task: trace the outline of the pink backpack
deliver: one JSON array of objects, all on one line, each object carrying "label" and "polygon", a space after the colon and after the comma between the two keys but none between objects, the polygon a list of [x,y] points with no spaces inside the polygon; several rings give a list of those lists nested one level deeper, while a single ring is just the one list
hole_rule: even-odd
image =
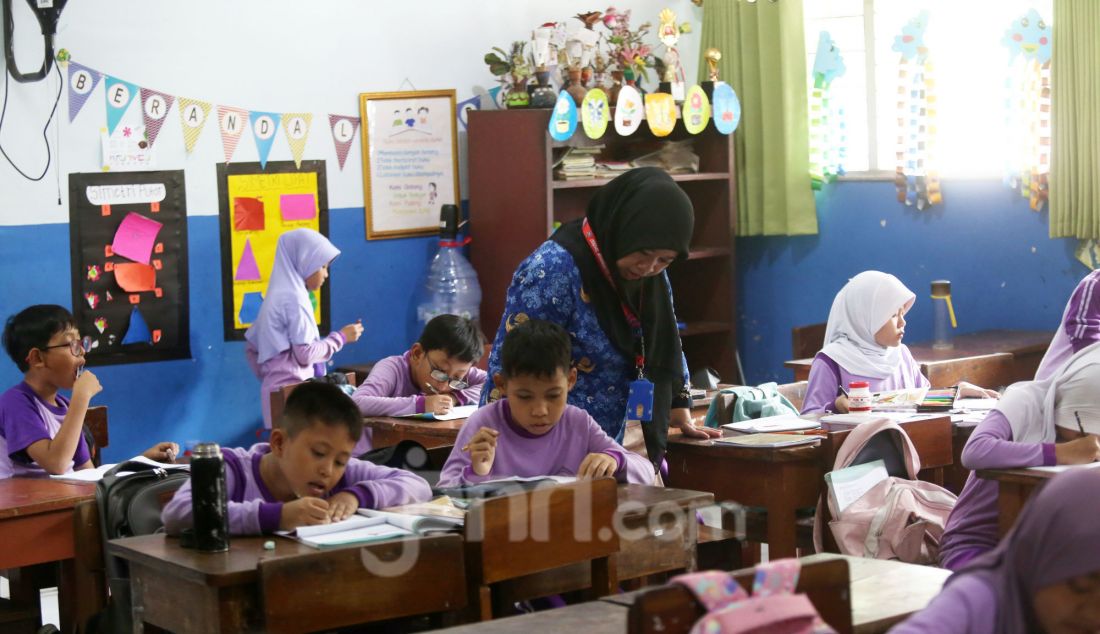
[{"label": "pink backpack", "polygon": [[[940,486],[916,479],[920,466],[919,456],[908,435],[893,421],[883,419],[858,425],[849,435],[839,450],[833,470],[848,467],[870,441],[878,434],[888,434],[903,458],[908,478],[890,477],[877,484],[841,512],[836,509],[832,499],[828,500],[831,517],[829,527],[842,554],[880,559],[895,559],[910,563],[928,564],[937,562],[941,540],[947,519],[957,500],[956,496]],[[818,552],[822,552],[823,501],[819,500],[814,529],[814,543]]]}]

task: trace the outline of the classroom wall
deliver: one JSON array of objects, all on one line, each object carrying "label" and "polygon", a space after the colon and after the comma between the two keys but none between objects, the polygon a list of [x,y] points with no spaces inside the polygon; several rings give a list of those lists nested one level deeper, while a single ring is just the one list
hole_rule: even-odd
[{"label": "classroom wall", "polygon": [[825,321],[835,294],[851,276],[869,268],[895,273],[918,297],[907,318],[906,341],[925,341],[932,338],[930,284],[933,279],[950,279],[959,333],[998,328],[1055,330],[1074,285],[1089,271],[1073,257],[1077,240],[1048,238],[1048,214],[1031,212],[1026,200],[995,180],[944,180],[944,204],[921,211],[896,203],[893,182],[848,181],[831,184],[817,195],[820,235],[793,237],[747,237],[738,239],[739,351],[748,382],[790,382],[794,375],[782,365],[790,356],[790,328]]},{"label": "classroom wall", "polygon": [[[416,334],[412,294],[435,250],[434,240],[423,238],[365,242],[361,148],[355,140],[343,171],[339,169],[325,114],[358,115],[358,93],[455,87],[460,101],[496,84],[481,59],[491,48],[529,37],[530,29],[546,21],[566,19],[599,6],[575,0],[555,2],[413,0],[394,2],[347,0],[307,3],[291,0],[73,0],[63,11],[55,46],[70,50],[73,60],[144,87],[219,104],[259,110],[315,113],[304,159],[327,160],[331,238],[343,252],[332,269],[332,323],[335,328],[361,317],[367,329],[363,340],[336,355],[337,364],[363,362],[403,351]],[[224,160],[216,119],[208,122],[193,153],[187,156],[174,107],[156,141],[157,169],[185,169],[188,207],[192,360],[101,367],[95,370],[105,389],[93,402],[109,405],[111,444],[105,455],[111,461],[131,456],[156,440],[211,440],[232,444],[251,442],[260,420],[257,382],[244,363],[243,344],[223,342],[215,165]],[[99,129],[106,125],[102,82],[71,124],[68,119],[67,94],[62,93],[56,122],[48,131],[53,162],[43,180],[31,183],[0,159],[0,316],[5,317],[32,303],[71,303],[67,173],[99,171]],[[4,92],[8,102],[0,143],[21,169],[37,176],[47,161],[41,133],[58,88],[56,74],[45,81],[26,85],[10,82]],[[43,47],[37,25],[24,3],[14,0],[16,60],[23,73],[39,68]],[[702,12],[688,0],[632,0],[615,5],[633,11],[635,26],[669,7],[698,31]],[[696,75],[698,39],[689,33],[679,48],[688,78]],[[242,137],[233,160],[241,162],[259,160],[253,140]],[[268,160],[290,160],[289,148],[281,131],[276,138]],[[0,360],[0,387],[21,379],[13,364]],[[141,125],[140,106],[133,103],[121,123]],[[459,133],[460,175],[465,189],[465,134]]]}]

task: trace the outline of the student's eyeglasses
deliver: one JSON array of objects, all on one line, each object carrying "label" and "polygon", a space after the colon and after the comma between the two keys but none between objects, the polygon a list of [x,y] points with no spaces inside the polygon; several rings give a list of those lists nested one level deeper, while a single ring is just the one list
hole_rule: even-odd
[{"label": "student's eyeglasses", "polygon": [[453,390],[462,390],[469,387],[469,383],[461,379],[454,379],[446,372],[434,365],[426,354],[425,356],[430,368],[430,376],[433,380],[444,383]]},{"label": "student's eyeglasses", "polygon": [[72,340],[66,343],[49,346],[45,346],[43,350],[58,348],[68,347],[72,355],[76,357],[82,357],[86,353],[92,349],[92,340],[90,336],[87,336],[80,340]]}]

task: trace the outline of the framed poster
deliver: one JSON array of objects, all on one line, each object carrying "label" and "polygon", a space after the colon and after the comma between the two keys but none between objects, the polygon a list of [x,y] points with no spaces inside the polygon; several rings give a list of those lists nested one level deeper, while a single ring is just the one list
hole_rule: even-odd
[{"label": "framed poster", "polygon": [[440,207],[444,204],[460,204],[457,155],[456,104],[455,90],[443,90],[360,94],[366,224],[367,240],[438,234]]},{"label": "framed poster", "polygon": [[190,358],[187,229],[184,171],[166,171],[69,174],[70,238],[72,287],[72,311],[81,334],[90,338],[92,347],[87,353],[86,364],[93,366]]},{"label": "framed poster", "polygon": [[[221,246],[224,337],[226,341],[243,340],[245,331],[258,316],[274,262],[278,238],[283,232],[307,227],[328,236],[328,216],[325,161],[302,161],[299,169],[293,161],[269,161],[263,169],[259,163],[222,163],[217,165]],[[317,323],[323,333],[330,329],[329,283],[311,293]]]}]

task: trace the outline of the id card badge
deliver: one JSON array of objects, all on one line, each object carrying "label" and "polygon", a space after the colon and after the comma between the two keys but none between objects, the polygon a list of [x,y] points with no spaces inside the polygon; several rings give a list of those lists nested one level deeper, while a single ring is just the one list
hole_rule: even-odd
[{"label": "id card badge", "polygon": [[627,411],[626,418],[630,420],[650,421],[652,416],[654,393],[654,384],[648,380],[639,378],[630,384],[627,402]]}]

